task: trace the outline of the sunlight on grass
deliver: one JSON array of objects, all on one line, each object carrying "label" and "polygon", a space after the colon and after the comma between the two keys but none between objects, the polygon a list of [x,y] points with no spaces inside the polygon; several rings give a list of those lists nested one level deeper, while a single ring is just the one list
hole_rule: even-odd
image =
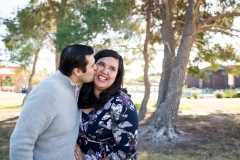
[{"label": "sunlight on grass", "polygon": [[6,106],[0,105],[0,110],[9,110],[22,109],[22,105],[14,106]]},{"label": "sunlight on grass", "polygon": [[[231,146],[227,146],[216,144],[218,143],[214,143],[212,144],[208,144],[201,146],[206,149],[204,150],[198,150],[190,149],[186,150],[178,149],[173,152],[174,151],[169,150],[169,153],[167,153],[155,152],[147,151],[149,152],[143,151],[145,152],[137,152],[137,156],[138,160],[199,160],[209,159],[220,160],[226,159],[230,160],[234,160],[240,155],[240,151]],[[231,144],[235,146],[239,145],[238,141],[234,143],[236,144]],[[226,150],[229,152],[218,152],[221,150]]]},{"label": "sunlight on grass", "polygon": [[190,157],[189,155],[175,154],[177,155],[172,154],[168,154],[166,155],[162,153],[156,153],[138,152],[138,160],[194,160],[197,158],[195,157]]},{"label": "sunlight on grass", "polygon": [[191,107],[186,104],[180,104],[179,111],[191,111],[193,109]]},{"label": "sunlight on grass", "polygon": [[10,97],[6,98],[4,97],[0,97],[0,107],[7,106],[18,106],[22,105],[24,97],[24,95],[17,97]]},{"label": "sunlight on grass", "polygon": [[[147,109],[155,109],[156,107],[156,103],[154,102],[149,102],[147,105]],[[140,109],[141,105],[142,104],[136,103],[135,104],[135,105],[138,111]]]},{"label": "sunlight on grass", "polygon": [[3,111],[12,110],[18,110],[22,109],[22,106],[23,100],[25,96],[26,95],[18,95],[14,97],[0,97],[0,109],[1,111],[5,110]]},{"label": "sunlight on grass", "polygon": [[[240,148],[240,143],[236,138],[231,142],[231,145],[223,145],[216,143],[207,143],[201,146],[204,149],[200,150],[195,150],[194,148],[190,148],[186,150],[180,149],[168,149],[167,153],[160,150],[151,151],[138,151],[137,154],[138,160],[199,160],[208,159],[221,160],[226,159],[230,160],[234,160],[239,158],[240,153],[239,146]],[[12,98],[0,98],[0,116],[3,120],[0,123],[0,160],[9,159],[9,138],[12,132],[17,119],[18,114],[22,108],[21,104],[24,97],[16,97]],[[180,111],[186,111],[197,112],[203,110],[213,110],[216,114],[227,117],[232,115],[229,113],[224,113],[216,111],[223,111],[228,110],[235,114],[240,115],[240,109],[238,101],[230,101],[230,99],[226,100],[206,99],[197,99],[199,100],[191,99],[182,99],[179,108]],[[147,106],[147,109],[152,109],[156,108],[156,101],[150,99]],[[191,121],[196,117],[192,115],[183,115],[183,119],[187,122]],[[135,103],[138,110],[140,108],[141,100],[140,100]],[[239,120],[234,123],[239,124]],[[225,150],[227,152],[221,152]]]}]

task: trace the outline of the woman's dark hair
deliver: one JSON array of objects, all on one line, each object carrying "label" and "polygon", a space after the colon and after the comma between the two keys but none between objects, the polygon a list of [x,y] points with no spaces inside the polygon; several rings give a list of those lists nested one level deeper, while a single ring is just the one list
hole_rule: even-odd
[{"label": "woman's dark hair", "polygon": [[94,52],[93,48],[89,46],[80,44],[74,44],[68,46],[63,49],[61,54],[59,66],[58,68],[64,75],[69,76],[71,75],[72,71],[74,68],[78,68],[82,70],[83,73],[86,72],[86,67],[88,64],[88,62],[86,58],[86,55],[92,55]]},{"label": "woman's dark hair", "polygon": [[89,83],[85,83],[82,87],[79,95],[78,106],[80,108],[92,108],[99,109],[103,107],[107,102],[108,100],[112,98],[115,94],[120,93],[120,91],[127,93],[127,90],[122,88],[123,84],[124,68],[123,60],[121,56],[115,51],[111,50],[102,50],[94,55],[95,61],[96,63],[100,58],[107,57],[112,57],[116,59],[118,59],[119,64],[118,68],[118,72],[115,80],[113,84],[108,88],[104,91],[101,92],[99,98],[98,98],[94,95],[93,88],[94,84],[93,82]]}]

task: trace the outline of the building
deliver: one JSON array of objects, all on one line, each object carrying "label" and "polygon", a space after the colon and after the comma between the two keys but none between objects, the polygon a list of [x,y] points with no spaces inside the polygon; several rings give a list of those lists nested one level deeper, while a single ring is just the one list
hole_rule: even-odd
[{"label": "building", "polygon": [[[12,91],[20,93],[22,91],[22,87],[28,85],[28,81],[25,76],[24,74],[17,74],[16,76],[15,72],[18,68],[19,70],[19,66],[0,66],[0,72],[1,86],[0,91]],[[14,81],[14,86],[3,86],[3,81],[6,77],[10,76],[8,77],[14,77],[15,83]]]},{"label": "building", "polygon": [[208,67],[203,69],[204,71],[205,76],[208,76],[209,80],[208,82],[204,81],[201,79],[199,79],[198,75],[195,75],[193,78],[190,74],[189,76],[186,72],[185,79],[185,84],[189,87],[204,88],[221,89],[225,89],[230,88],[229,82],[231,85],[230,81],[232,81],[232,83],[231,87],[235,88],[240,87],[240,77],[233,76],[233,77],[226,72],[229,68],[230,67],[220,66],[217,71],[210,71]]}]

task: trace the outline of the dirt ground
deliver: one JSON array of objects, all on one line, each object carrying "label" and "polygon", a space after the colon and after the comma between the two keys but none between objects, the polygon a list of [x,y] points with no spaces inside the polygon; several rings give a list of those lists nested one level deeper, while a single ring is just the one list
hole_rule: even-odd
[{"label": "dirt ground", "polygon": [[[140,137],[138,143],[138,150],[141,152],[153,153],[160,152],[166,154],[174,154],[178,155],[182,153],[188,155],[194,159],[218,159],[217,157],[221,157],[220,159],[227,159],[240,160],[240,105],[238,107],[236,103],[240,104],[240,98],[234,101],[227,99],[215,100],[217,99],[204,99],[200,100],[188,99],[184,99],[180,102],[183,104],[183,108],[178,112],[177,128],[185,133],[178,135],[178,137],[171,140],[172,141],[160,140],[161,141],[154,140],[150,140],[145,137]],[[139,132],[144,131],[153,118],[152,113],[154,113],[154,110],[149,110],[145,119],[140,124]],[[207,103],[209,107],[206,106]],[[235,104],[234,106],[230,104]],[[203,104],[205,105],[203,108]]]}]

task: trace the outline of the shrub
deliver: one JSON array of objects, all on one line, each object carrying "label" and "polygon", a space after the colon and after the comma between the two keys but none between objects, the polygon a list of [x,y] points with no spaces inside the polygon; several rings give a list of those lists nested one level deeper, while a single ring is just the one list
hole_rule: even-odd
[{"label": "shrub", "polygon": [[139,110],[141,106],[141,104],[135,103],[136,109]]},{"label": "shrub", "polygon": [[214,93],[216,98],[223,98],[224,96],[223,92],[219,91],[217,91]]},{"label": "shrub", "polygon": [[193,92],[192,95],[194,98],[195,99],[197,99],[199,94],[197,92]]},{"label": "shrub", "polygon": [[[224,93],[224,97],[227,98],[231,98],[229,97],[236,98],[237,96],[237,92],[239,92],[240,90],[238,89],[234,89],[236,90],[233,89],[231,90],[225,90]],[[231,95],[231,96],[230,97],[230,95]]]},{"label": "shrub", "polygon": [[186,85],[184,85],[183,88],[190,88]]}]

